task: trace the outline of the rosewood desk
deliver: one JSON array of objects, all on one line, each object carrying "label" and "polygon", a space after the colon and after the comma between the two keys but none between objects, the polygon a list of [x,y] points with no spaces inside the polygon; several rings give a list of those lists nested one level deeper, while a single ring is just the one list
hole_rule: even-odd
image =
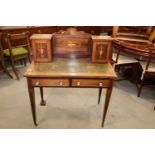
[{"label": "rosewood desk", "polygon": [[104,123],[112,91],[114,79],[116,78],[116,75],[110,63],[104,64],[95,64],[91,63],[91,59],[67,59],[59,58],[54,60],[52,63],[34,63],[30,64],[30,65],[24,76],[27,78],[28,89],[29,93],[30,100],[33,119],[34,124],[37,126],[36,116],[35,99],[35,93],[34,88],[36,87],[40,88],[41,98],[41,105],[45,105],[46,103],[43,96],[43,88],[46,87],[54,87],[65,88],[69,87],[74,88],[99,88],[99,98],[98,103],[100,102],[101,92],[102,92],[102,88],[106,88],[107,89],[106,94],[104,108],[103,110],[102,127],[104,126]]}]

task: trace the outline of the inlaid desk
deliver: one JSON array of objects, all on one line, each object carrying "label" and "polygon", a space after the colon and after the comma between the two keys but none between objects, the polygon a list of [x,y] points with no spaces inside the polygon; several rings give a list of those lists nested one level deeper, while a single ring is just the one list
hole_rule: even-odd
[{"label": "inlaid desk", "polygon": [[33,119],[34,124],[37,126],[36,116],[35,99],[35,93],[34,88],[36,87],[40,88],[41,98],[41,105],[45,105],[46,103],[43,96],[43,88],[46,87],[73,88],[99,88],[99,96],[98,103],[100,102],[101,92],[102,92],[102,88],[106,88],[107,89],[106,94],[104,107],[103,111],[102,126],[103,127],[111,95],[113,86],[114,79],[116,78],[116,75],[110,63],[104,64],[93,64],[90,59],[68,59],[58,58],[60,59],[56,59],[51,63],[34,63],[30,64],[30,65],[24,76],[27,78],[28,89],[29,93],[30,100]]}]

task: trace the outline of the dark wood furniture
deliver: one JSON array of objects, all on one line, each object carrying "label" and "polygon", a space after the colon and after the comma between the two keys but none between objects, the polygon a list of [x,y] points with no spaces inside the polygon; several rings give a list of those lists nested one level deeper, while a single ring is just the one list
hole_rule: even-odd
[{"label": "dark wood furniture", "polygon": [[56,33],[53,34],[53,50],[54,48],[53,54],[54,56],[59,57],[75,58],[86,57],[86,58],[91,56],[91,35],[88,33],[83,32],[85,31],[77,31],[77,29],[73,28],[69,28],[65,31],[60,31]]},{"label": "dark wood furniture", "polygon": [[[69,29],[66,31],[62,31],[53,35],[52,42],[51,41],[52,46],[51,46],[54,50],[51,49],[53,57],[52,62],[32,63],[29,67],[25,74],[27,81],[32,113],[34,124],[37,125],[36,117],[35,100],[35,95],[34,88],[36,87],[40,88],[41,98],[41,105],[45,105],[46,103],[44,99],[43,92],[43,87],[49,87],[72,88],[99,88],[99,94],[98,103],[100,103],[101,94],[102,92],[102,88],[107,88],[106,95],[104,109],[102,121],[102,125],[103,127],[112,91],[113,83],[116,77],[115,73],[110,63],[110,56],[111,54],[109,50],[110,49],[109,40],[112,38],[103,40],[97,40],[101,45],[106,46],[105,55],[107,55],[104,64],[98,64],[92,63],[91,52],[99,52],[97,51],[93,51],[92,44],[97,45],[93,43],[94,40],[96,44],[96,39],[92,39],[91,35],[86,33],[82,31],[78,31],[74,29]],[[37,49],[33,47],[34,51],[34,56],[37,51]],[[41,38],[40,41],[45,42]],[[32,42],[33,44],[33,39]]]},{"label": "dark wood furniture", "polygon": [[2,69],[11,79],[12,77],[12,76],[9,72],[5,66],[4,62],[4,58],[3,49],[1,43],[1,32],[0,35],[0,69]]},{"label": "dark wood furniture", "polygon": [[92,62],[95,63],[106,63],[110,62],[111,58],[111,50],[112,38],[109,36],[92,36]]},{"label": "dark wood furniture", "polygon": [[[155,30],[153,26],[145,27],[147,26],[139,26],[133,27],[129,26],[123,27],[125,26],[114,26],[113,29],[113,38],[114,36],[113,45],[113,51],[116,51],[115,53],[113,52],[113,56],[115,60],[113,61],[115,68],[116,69],[121,72],[124,72],[124,68],[129,66],[131,69],[131,73],[130,80],[133,82],[137,82],[135,81],[137,68],[139,64],[138,60],[135,59],[141,57],[144,55],[144,51],[143,53],[141,52],[145,46],[145,45],[149,44],[153,43],[152,42],[155,38]],[[140,46],[140,50],[139,48]]]},{"label": "dark wood furniture", "polygon": [[51,62],[52,60],[52,48],[53,50],[52,44],[53,46],[52,41],[52,34],[34,34],[36,35],[32,35],[30,38],[32,43],[32,47],[34,62]]},{"label": "dark wood furniture", "polygon": [[123,38],[132,38],[146,40],[150,40],[150,37],[152,32],[154,28],[153,26],[113,26],[113,31],[112,35],[115,39],[116,37]]},{"label": "dark wood furniture", "polygon": [[18,26],[14,27],[10,26],[8,27],[4,27],[0,28],[0,30],[2,33],[2,44],[5,50],[6,49],[8,48],[7,37],[8,34],[16,34],[26,32],[28,32],[29,37],[33,34],[50,34],[58,31],[58,26]]},{"label": "dark wood furniture", "polygon": [[144,83],[144,80],[147,78],[155,78],[155,47],[154,45],[147,48],[149,49],[146,49],[146,53],[144,59],[143,58],[140,58],[144,60],[142,60],[140,61],[142,72],[140,86],[138,91],[138,95],[137,96],[139,97],[141,93]]},{"label": "dark wood furniture", "polygon": [[[125,48],[120,45],[120,42],[115,40],[114,42],[113,40],[112,49],[112,63],[114,67],[114,69],[120,76],[121,74],[121,78],[117,79],[117,81],[125,80],[128,79],[132,81],[133,82],[134,77],[135,77],[137,65],[139,65],[138,59],[137,61],[134,57],[129,54],[123,51],[124,49]],[[130,76],[128,76],[124,77],[125,74],[123,73],[127,70],[126,69],[130,70]]]},{"label": "dark wood furniture", "polygon": [[[27,33],[25,32],[18,34],[8,34],[7,39],[9,49],[2,50],[4,51],[4,54],[10,61],[12,68],[17,80],[19,80],[19,78],[18,74],[16,70],[15,63],[16,61],[23,60],[26,66],[26,61],[27,57],[29,60],[29,62],[31,62],[30,53],[31,55],[31,50],[30,46],[29,37]],[[19,40],[20,42],[17,41]]]},{"label": "dark wood furniture", "polygon": [[[133,57],[138,60],[139,63],[137,64],[140,64],[133,69],[132,77],[132,82],[134,82],[137,84],[138,92],[137,96],[139,97],[141,93],[143,85],[144,85],[144,80],[147,78],[155,78],[155,48],[153,44],[149,41],[147,40],[142,42],[141,40],[132,41],[134,40],[132,38],[131,41],[119,40],[115,39],[114,41],[113,39],[113,45],[114,43],[116,47],[117,45],[119,49],[120,47],[121,52],[129,55]],[[140,72],[138,71],[140,68]],[[139,73],[141,74],[138,74]]]},{"label": "dark wood furniture", "polygon": [[105,32],[109,34],[110,36],[112,33],[112,26],[8,26],[4,27],[0,27],[0,31],[2,32],[2,44],[4,48],[5,49],[9,48],[8,47],[6,38],[8,34],[13,34],[25,32],[29,32],[29,36],[31,36],[33,34],[51,34],[55,32],[62,31],[62,30],[65,31],[69,28],[75,28],[79,31],[86,31],[84,32],[89,33],[94,35],[98,35],[103,32]]},{"label": "dark wood furniture", "polygon": [[58,58],[60,59],[56,59],[51,63],[32,63],[25,74],[26,79],[27,77],[28,88],[30,100],[33,119],[35,125],[37,125],[36,116],[35,99],[35,95],[34,88],[36,87],[40,88],[41,96],[41,105],[45,105],[45,101],[43,95],[43,87],[52,87],[67,88],[71,87],[72,88],[99,88],[99,98],[98,103],[100,100],[102,88],[107,88],[104,108],[102,121],[102,125],[103,127],[108,108],[114,80],[116,77],[115,72],[114,72],[112,67],[109,63],[107,64],[93,64],[91,63],[91,59],[66,59]]}]

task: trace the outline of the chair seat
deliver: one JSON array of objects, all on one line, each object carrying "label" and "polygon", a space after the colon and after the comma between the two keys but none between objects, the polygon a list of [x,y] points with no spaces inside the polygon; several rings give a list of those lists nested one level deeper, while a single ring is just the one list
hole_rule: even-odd
[{"label": "chair seat", "polygon": [[[28,52],[25,48],[21,47],[17,47],[19,48],[13,48],[12,50],[13,56],[17,56],[27,54]],[[9,49],[7,49],[3,50],[3,51],[6,56],[10,56],[10,54]]]},{"label": "chair seat", "polygon": [[[135,59],[129,56],[122,55],[120,54],[118,58],[118,60],[116,64],[116,65],[127,64],[134,63],[138,63],[138,60]],[[116,53],[113,53],[112,58],[115,62],[117,55]]]},{"label": "chair seat", "polygon": [[[147,71],[151,72],[155,72],[155,63],[151,62],[149,65],[148,70]],[[147,62],[145,61],[140,61],[141,66],[143,70],[144,72],[146,67]]]}]

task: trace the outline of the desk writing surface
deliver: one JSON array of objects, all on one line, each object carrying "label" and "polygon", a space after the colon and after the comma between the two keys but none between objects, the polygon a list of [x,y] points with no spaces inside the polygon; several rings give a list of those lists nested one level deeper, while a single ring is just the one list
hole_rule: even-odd
[{"label": "desk writing surface", "polygon": [[90,62],[90,59],[62,59],[58,58],[60,59],[54,59],[54,61],[50,63],[32,63],[28,68],[24,76],[29,77],[79,77],[96,78],[116,78],[116,75],[111,65],[112,64],[94,64]]}]

